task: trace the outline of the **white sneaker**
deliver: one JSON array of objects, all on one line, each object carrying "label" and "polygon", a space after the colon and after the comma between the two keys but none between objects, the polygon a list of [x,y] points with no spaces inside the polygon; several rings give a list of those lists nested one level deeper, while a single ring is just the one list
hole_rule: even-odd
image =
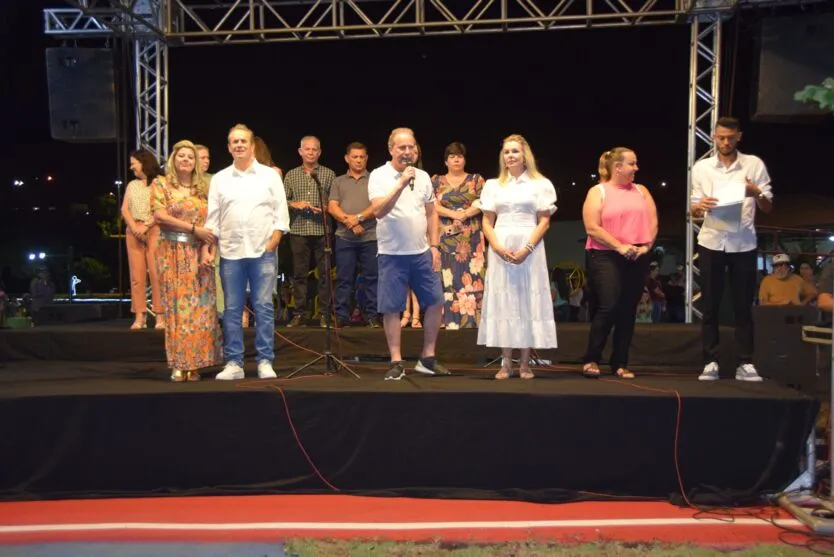
[{"label": "white sneaker", "polygon": [[222,371],[216,375],[215,380],[239,380],[244,379],[245,376],[243,368],[238,364],[234,362],[227,362],[227,363]]},{"label": "white sneaker", "polygon": [[736,370],[736,380],[751,382],[762,382],[763,378],[758,374],[753,364],[749,363],[745,363],[738,366]]},{"label": "white sneaker", "polygon": [[278,377],[272,366],[271,361],[263,360],[258,363],[257,369],[258,371],[258,377],[261,379],[274,379]]},{"label": "white sneaker", "polygon": [[717,362],[709,362],[704,368],[702,372],[698,377],[699,381],[715,381],[719,379],[719,367]]}]

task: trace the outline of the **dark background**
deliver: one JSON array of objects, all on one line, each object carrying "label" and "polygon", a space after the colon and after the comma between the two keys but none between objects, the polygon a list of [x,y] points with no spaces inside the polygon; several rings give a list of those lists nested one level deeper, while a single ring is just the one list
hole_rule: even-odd
[{"label": "dark background", "polygon": [[[243,121],[267,141],[277,164],[286,171],[300,163],[296,148],[302,135],[315,134],[322,140],[322,163],[341,173],[346,168],[342,157],[346,144],[357,139],[370,147],[370,168],[385,162],[387,134],[395,126],[414,128],[428,173],[443,172],[443,149],[450,141],[461,141],[468,147],[467,169],[494,177],[502,137],[521,132],[530,142],[543,172],[559,190],[560,219],[580,218],[581,204],[601,151],[623,144],[636,150],[640,166],[639,181],[651,187],[662,213],[677,219],[685,206],[689,61],[689,25],[670,26],[469,36],[177,48],[170,49],[170,145],[185,137],[212,149],[212,172],[230,163],[224,140],[229,126]],[[115,191],[114,180],[132,178],[118,173],[122,151],[113,144],[67,144],[50,139],[45,48],[72,44],[43,36],[43,7],[65,7],[59,0],[3,3],[0,7],[0,35],[5,43],[0,94],[8,128],[0,159],[0,206],[2,210],[0,260],[9,291],[28,269],[20,267],[30,251],[64,254],[72,244],[78,256],[90,256],[115,269],[117,241],[104,238],[97,224],[115,210],[106,198]],[[797,12],[786,7],[780,10],[746,10],[726,24],[721,113],[740,117],[745,135],[740,149],[764,158],[778,193],[830,193],[829,161],[834,153],[832,118],[811,124],[751,122],[752,98],[756,90],[757,38],[761,19]],[[830,2],[805,9],[831,11]],[[78,46],[102,46],[100,41],[78,43]],[[14,179],[23,179],[26,185],[15,189]]]}]

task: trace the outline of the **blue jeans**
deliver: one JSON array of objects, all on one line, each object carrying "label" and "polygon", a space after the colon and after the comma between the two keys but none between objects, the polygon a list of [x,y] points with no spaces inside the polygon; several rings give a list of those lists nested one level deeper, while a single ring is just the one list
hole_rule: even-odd
[{"label": "blue jeans", "polygon": [[335,292],[335,315],[341,321],[346,322],[350,320],[350,306],[351,294],[356,281],[356,263],[360,264],[365,281],[366,295],[366,304],[360,310],[366,319],[377,319],[377,286],[378,282],[377,241],[359,242],[349,241],[336,237],[335,242],[336,277]]},{"label": "blue jeans", "polygon": [[276,257],[274,252],[266,252],[261,257],[232,260],[220,258],[220,273],[222,286],[225,296],[225,309],[223,314],[224,352],[226,361],[243,365],[244,353],[242,314],[245,302],[247,281],[250,287],[250,296],[255,316],[255,345],[258,362],[265,361],[272,363],[274,359],[274,311],[272,294],[275,277]]}]

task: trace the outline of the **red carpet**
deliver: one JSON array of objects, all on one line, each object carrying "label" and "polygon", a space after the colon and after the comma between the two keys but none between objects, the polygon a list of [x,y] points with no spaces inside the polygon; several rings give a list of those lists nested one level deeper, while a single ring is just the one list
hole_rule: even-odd
[{"label": "red carpet", "polygon": [[733,510],[733,520],[727,515],[696,515],[692,509],[682,509],[665,503],[597,502],[549,505],[498,501],[472,501],[326,496],[286,496],[265,496],[127,499],[0,503],[0,544],[51,541],[279,541],[295,538],[313,538],[476,541],[483,542],[530,540],[575,542],[586,541],[647,541],[732,546],[779,542],[780,529],[767,519],[776,517],[780,526],[802,528],[798,522],[773,508]]}]

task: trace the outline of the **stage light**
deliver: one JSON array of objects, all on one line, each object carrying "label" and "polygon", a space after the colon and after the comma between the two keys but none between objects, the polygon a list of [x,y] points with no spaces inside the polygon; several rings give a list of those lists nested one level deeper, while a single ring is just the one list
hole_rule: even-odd
[{"label": "stage light", "polygon": [[30,261],[34,261],[36,257],[34,253],[30,253],[29,255],[28,253],[28,260]]},{"label": "stage light", "polygon": [[573,186],[576,186],[576,182],[571,182],[572,187]]},{"label": "stage light", "polygon": [[22,180],[16,179],[14,180],[13,181],[13,186],[16,187],[21,187],[25,184],[24,183]]},{"label": "stage light", "polygon": [[118,186],[116,187],[123,185],[123,181],[118,179],[114,181],[114,185]]},{"label": "stage light", "polygon": [[829,236],[828,239],[830,242],[834,242],[834,236]]},{"label": "stage light", "polygon": [[664,181],[660,183],[661,188],[662,187],[666,187],[667,185],[668,184]]},{"label": "stage light", "polygon": [[45,259],[46,255],[44,252],[39,252],[38,255],[38,259],[42,260]]},{"label": "stage light", "polygon": [[596,179],[597,178],[597,174],[591,174],[590,176],[592,179]]},{"label": "stage light", "polygon": [[54,178],[50,175],[49,174],[46,178],[47,181],[51,182],[53,179]]}]

